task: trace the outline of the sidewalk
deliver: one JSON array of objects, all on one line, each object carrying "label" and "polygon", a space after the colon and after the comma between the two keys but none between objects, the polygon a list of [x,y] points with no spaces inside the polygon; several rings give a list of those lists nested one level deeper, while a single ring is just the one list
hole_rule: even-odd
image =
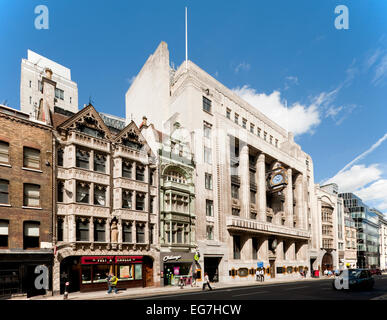
[{"label": "sidewalk", "polygon": [[[105,300],[128,299],[140,298],[158,295],[165,295],[182,293],[187,292],[193,292],[202,290],[202,286],[192,287],[189,285],[182,288],[174,286],[158,287],[132,288],[124,290],[118,291],[118,294],[110,293],[112,294],[106,294],[107,290],[83,293],[79,292],[69,293],[68,300]],[[283,279],[268,279],[262,283],[254,280],[246,282],[233,282],[211,283],[212,289],[223,289],[236,287],[263,286],[269,284],[310,281],[326,280],[330,278],[323,277],[321,278],[313,278]],[[38,296],[29,298],[23,297],[16,297],[8,300],[63,300],[63,295],[59,295],[55,296]]]}]

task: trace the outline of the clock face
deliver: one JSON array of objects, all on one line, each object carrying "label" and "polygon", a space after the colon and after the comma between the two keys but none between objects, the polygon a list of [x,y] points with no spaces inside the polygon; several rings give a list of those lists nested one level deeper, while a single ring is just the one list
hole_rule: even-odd
[{"label": "clock face", "polygon": [[282,182],[283,180],[283,176],[280,174],[278,174],[274,176],[272,180],[273,184],[278,184]]}]

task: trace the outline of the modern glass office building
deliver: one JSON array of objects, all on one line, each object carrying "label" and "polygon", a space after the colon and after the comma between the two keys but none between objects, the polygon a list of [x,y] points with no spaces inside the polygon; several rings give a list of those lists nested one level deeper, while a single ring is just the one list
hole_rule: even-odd
[{"label": "modern glass office building", "polygon": [[371,211],[369,207],[363,203],[361,199],[352,193],[340,193],[339,197],[343,198],[345,207],[349,209],[351,215],[355,222],[357,231],[357,259],[358,267],[363,268],[370,268],[379,267],[379,234],[378,217],[376,213]]}]

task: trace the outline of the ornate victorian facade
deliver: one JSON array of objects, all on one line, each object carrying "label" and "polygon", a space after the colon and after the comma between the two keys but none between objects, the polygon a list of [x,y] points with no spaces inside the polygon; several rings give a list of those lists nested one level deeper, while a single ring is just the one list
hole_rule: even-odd
[{"label": "ornate victorian facade", "polygon": [[122,131],[109,129],[91,104],[57,126],[57,136],[56,155],[57,201],[55,237],[56,253],[54,269],[54,291],[63,290],[63,282],[69,279],[71,290],[84,290],[106,289],[106,273],[113,272],[119,277],[119,286],[127,287],[136,286],[149,286],[157,283],[159,270],[158,231],[158,185],[157,168],[154,162],[155,157],[134,122],[129,123]]}]

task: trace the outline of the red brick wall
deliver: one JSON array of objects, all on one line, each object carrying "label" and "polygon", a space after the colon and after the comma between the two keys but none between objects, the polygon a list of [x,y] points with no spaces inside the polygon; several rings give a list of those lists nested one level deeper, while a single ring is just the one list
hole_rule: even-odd
[{"label": "red brick wall", "polygon": [[[11,167],[0,166],[0,179],[4,179],[9,181],[9,201],[10,207],[0,206],[0,219],[4,219],[9,220],[9,232],[8,249],[23,249],[23,222],[30,220],[40,222],[40,242],[52,242],[52,150],[52,132],[50,128],[45,126],[4,114],[0,111],[0,140],[6,140],[9,144],[9,160]],[[40,204],[41,210],[29,209],[22,208],[23,204],[23,183],[30,183],[40,185]],[[23,169],[23,146],[27,146],[40,149],[40,157],[41,172],[34,172]],[[46,165],[47,160],[51,165]]]}]

